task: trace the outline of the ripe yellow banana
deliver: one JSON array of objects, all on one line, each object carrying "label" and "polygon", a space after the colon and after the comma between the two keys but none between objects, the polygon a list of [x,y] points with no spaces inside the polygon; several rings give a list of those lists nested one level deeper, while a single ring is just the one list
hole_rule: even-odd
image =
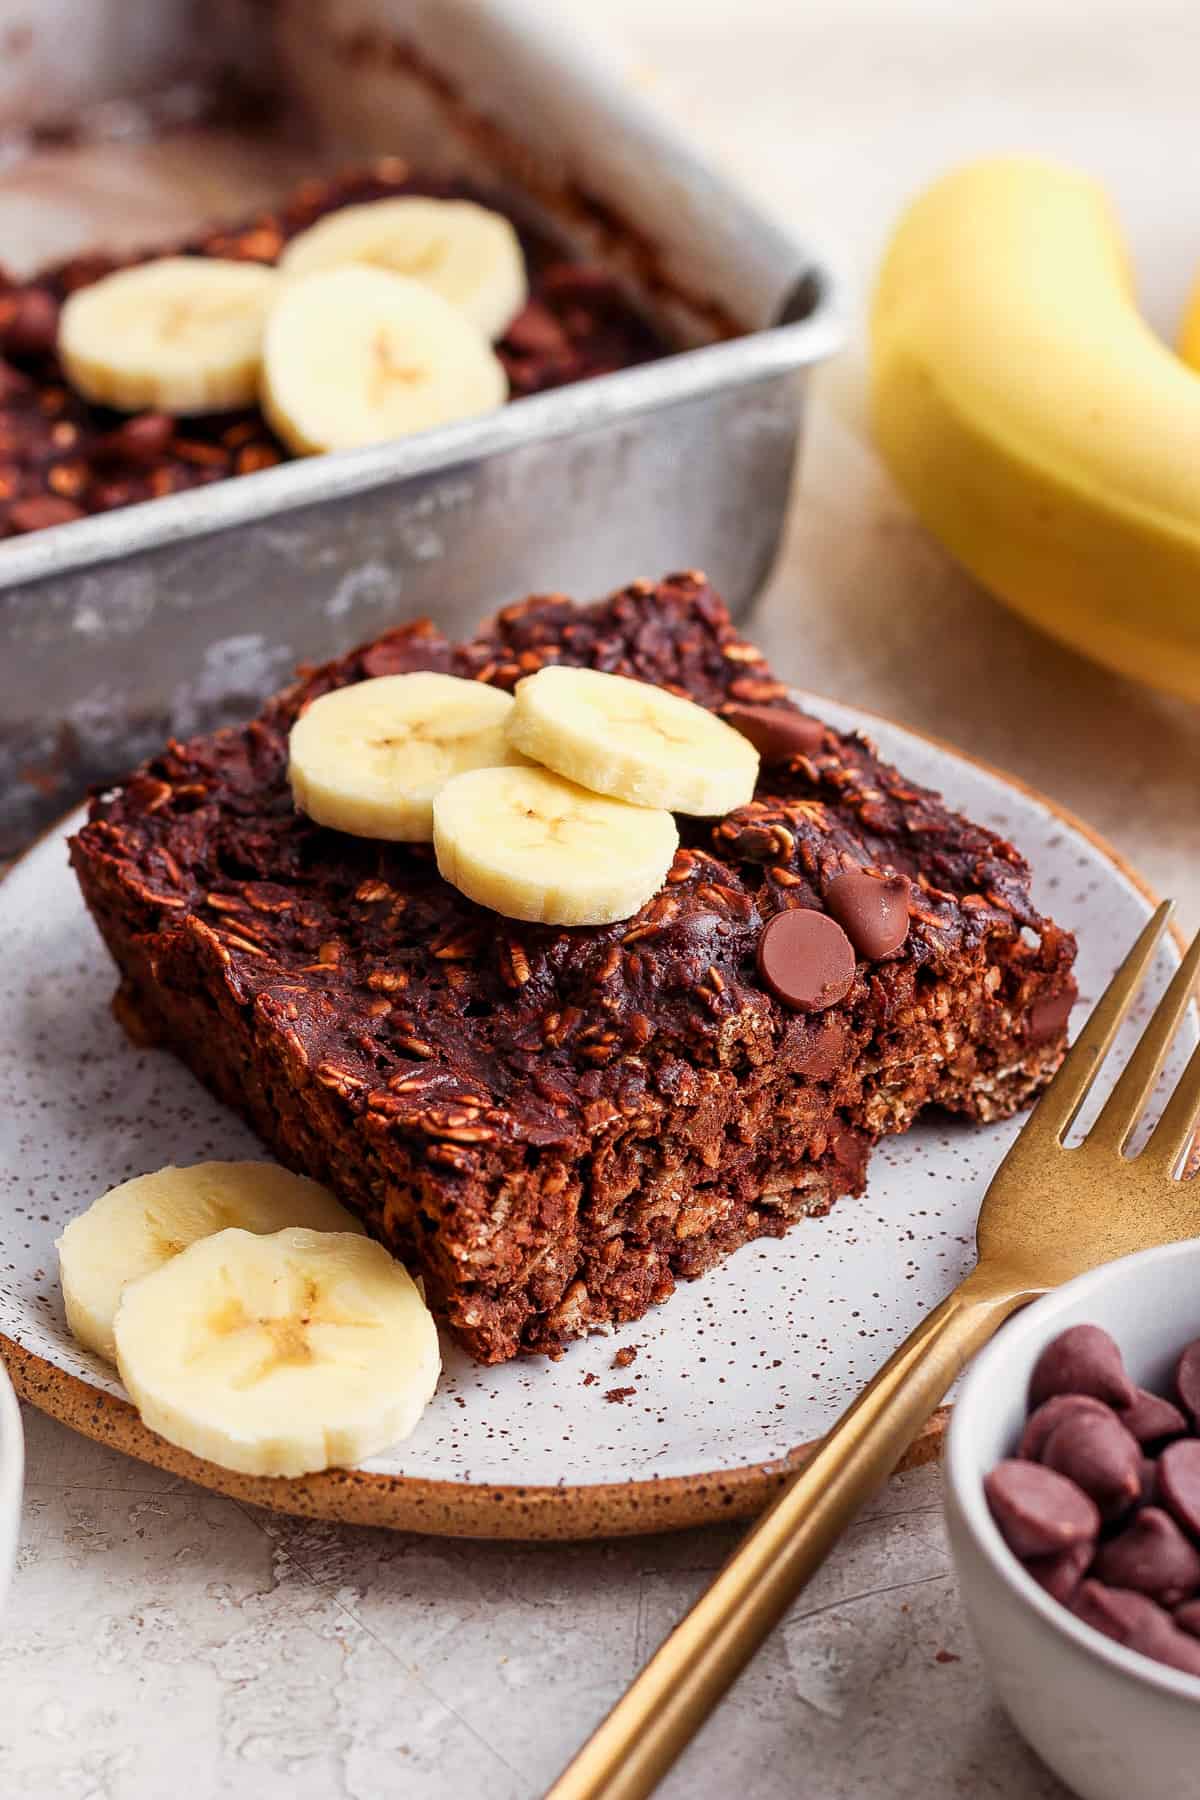
[{"label": "ripe yellow banana", "polygon": [[1108,666],[1160,687],[1200,699],[1200,378],[1162,344],[1137,312],[1129,266],[1111,207],[1099,186],[1077,172],[1036,157],[987,159],[952,172],[919,197],[900,221],[883,261],[871,316],[873,426],[882,455],[923,521],[986,587],[1057,638]]},{"label": "ripe yellow banana", "polygon": [[1200,370],[1200,281],[1198,281],[1190,296],[1179,335],[1179,353],[1184,362],[1193,369]]}]

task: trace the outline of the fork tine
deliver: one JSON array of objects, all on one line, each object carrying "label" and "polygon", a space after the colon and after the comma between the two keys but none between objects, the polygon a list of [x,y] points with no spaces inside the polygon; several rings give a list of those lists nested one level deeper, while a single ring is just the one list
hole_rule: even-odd
[{"label": "fork tine", "polygon": [[1173,901],[1165,900],[1156,909],[1089,1016],[1017,1140],[1024,1153],[1048,1137],[1059,1143],[1071,1126],[1091,1088],[1096,1075],[1136,995],[1173,908]]},{"label": "fork tine", "polygon": [[1200,1045],[1193,1052],[1142,1154],[1158,1166],[1166,1176],[1173,1175],[1181,1158],[1192,1142],[1200,1112]]},{"label": "fork tine", "polygon": [[1200,934],[1197,934],[1145,1030],[1142,1037],[1089,1133],[1089,1141],[1122,1152],[1142,1113],[1172,1042],[1185,1013],[1200,969]]}]

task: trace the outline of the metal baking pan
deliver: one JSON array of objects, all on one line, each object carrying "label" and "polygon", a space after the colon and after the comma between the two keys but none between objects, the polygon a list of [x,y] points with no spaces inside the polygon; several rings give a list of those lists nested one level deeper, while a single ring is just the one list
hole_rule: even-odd
[{"label": "metal baking pan", "polygon": [[[211,64],[217,20],[234,55],[298,97],[318,157],[402,153],[418,167],[489,175],[566,237],[621,271],[642,305],[687,349],[662,361],[524,400],[490,416],[380,447],[311,459],[10,541],[0,547],[0,856],[12,853],[83,790],[177,736],[245,715],[303,659],[329,656],[405,617],[428,613],[451,635],[467,635],[482,616],[524,593],[557,589],[589,598],[635,576],[702,566],[740,613],[769,571],[782,527],[801,426],[806,371],[840,344],[841,324],[829,272],[684,146],[615,64],[580,44],[531,0],[280,0],[267,8],[226,3],[203,18],[176,0],[164,12],[179,40],[145,46],[145,75],[188,68],[194,29]],[[70,0],[53,0],[43,25],[61,42]],[[61,81],[74,107],[89,100],[84,68]],[[11,95],[0,89],[0,124],[11,125]],[[120,59],[92,58],[108,80]],[[98,10],[128,18],[120,0]]]}]

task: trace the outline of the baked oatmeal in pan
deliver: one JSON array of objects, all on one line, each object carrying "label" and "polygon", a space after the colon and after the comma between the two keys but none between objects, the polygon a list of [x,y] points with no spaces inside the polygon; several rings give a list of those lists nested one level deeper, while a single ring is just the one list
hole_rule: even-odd
[{"label": "baked oatmeal in pan", "polygon": [[[13,536],[268,468],[288,459],[290,452],[257,405],[187,416],[158,407],[127,412],[97,403],[72,387],[58,353],[62,308],[70,296],[119,271],[172,253],[273,266],[290,243],[336,213],[409,196],[452,201],[470,200],[502,213],[503,202],[462,182],[430,181],[397,159],[386,160],[337,180],[304,182],[279,207],[234,226],[213,227],[174,247],[138,257],[90,253],[76,256],[23,282],[0,275],[0,537]],[[522,220],[516,223],[527,280],[527,296],[494,345],[512,400],[645,362],[670,350],[603,267],[577,259]]]}]

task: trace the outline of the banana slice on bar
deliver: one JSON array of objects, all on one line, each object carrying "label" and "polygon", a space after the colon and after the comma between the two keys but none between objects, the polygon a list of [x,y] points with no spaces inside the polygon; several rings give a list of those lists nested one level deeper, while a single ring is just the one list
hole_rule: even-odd
[{"label": "banana slice on bar", "polygon": [[459,775],[443,787],[433,802],[434,846],[441,875],[471,899],[507,917],[560,925],[599,925],[630,917],[660,888],[673,861],[679,834],[669,812],[637,807],[592,793],[542,768],[498,766]]},{"label": "banana slice on bar", "polygon": [[252,1475],[292,1477],[370,1457],[410,1434],[437,1386],[440,1358],[435,1324],[413,1280],[380,1244],[359,1235],[289,1228],[264,1237],[233,1228],[197,1241],[160,1269],[126,1286],[115,1319],[118,1371],[146,1424],[172,1443],[224,1467]]},{"label": "banana slice on bar", "polygon": [[363,446],[400,437],[494,410],[508,397],[505,371],[483,336],[461,312],[417,280],[367,267],[347,266],[313,273],[284,283],[282,296],[269,317],[264,339],[260,402],[270,425],[294,452],[305,454]]},{"label": "banana slice on bar", "polygon": [[642,682],[593,670],[550,665],[517,683],[510,740],[529,757],[584,787],[641,806],[706,817],[720,816],[752,799],[760,762],[750,741],[697,703]]},{"label": "banana slice on bar", "polygon": [[462,771],[524,761],[507,739],[506,726],[514,704],[510,694],[485,684],[434,672],[377,677],[335,690],[314,700],[293,726],[289,741],[289,778],[297,806],[317,823],[356,836],[407,842],[431,841],[433,834],[433,798],[447,781]]},{"label": "banana slice on bar", "polygon": [[118,271],[74,292],[62,306],[57,351],[69,382],[88,399],[129,413],[153,408],[191,416],[251,405],[256,395],[266,314],[282,288],[276,270],[255,263],[204,257],[167,257]]},{"label": "banana slice on bar", "polygon": [[272,1163],[211,1161],[186,1167],[171,1166],[131,1179],[110,1190],[69,1223],[57,1243],[67,1322],[77,1341],[111,1361],[116,1360],[113,1321],[124,1285],[157,1269],[194,1242],[232,1225],[254,1233],[271,1233],[291,1225],[335,1232],[361,1232],[362,1227],[323,1186]]},{"label": "banana slice on bar", "polygon": [[470,201],[403,196],[337,209],[292,240],[281,255],[279,268],[288,277],[357,263],[417,280],[464,313],[488,339],[498,338],[527,301],[528,290],[524,260],[516,231],[505,216]]}]

